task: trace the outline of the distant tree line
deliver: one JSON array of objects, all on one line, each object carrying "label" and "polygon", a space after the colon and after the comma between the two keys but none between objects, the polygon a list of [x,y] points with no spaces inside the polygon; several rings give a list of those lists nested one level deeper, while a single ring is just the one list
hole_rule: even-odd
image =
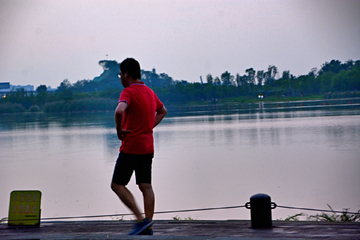
[{"label": "distant tree line", "polygon": [[[324,63],[318,72],[314,67],[307,75],[303,75],[296,77],[291,74],[289,70],[283,71],[281,75],[278,71],[276,66],[270,65],[267,70],[255,70],[251,68],[246,69],[243,75],[239,74],[233,75],[226,71],[219,76],[214,77],[210,74],[206,75],[206,84],[196,83],[188,83],[184,81],[175,81],[169,86],[165,86],[161,87],[157,86],[152,89],[159,94],[160,98],[172,103],[176,103],[194,101],[212,101],[215,99],[234,98],[244,96],[251,98],[255,98],[260,94],[265,97],[274,96],[279,98],[283,97],[321,95],[328,98],[336,96],[344,96],[351,97],[360,96],[358,92],[360,89],[360,61],[353,62],[351,59],[344,64],[337,60],[331,60],[333,61]],[[347,92],[347,94],[339,95],[338,92]]]},{"label": "distant tree line", "polygon": [[[319,70],[313,68],[308,74],[295,77],[288,69],[279,74],[276,66],[271,65],[265,70],[246,69],[244,73],[233,75],[227,71],[218,76],[206,75],[206,83],[193,83],[183,80],[174,80],[165,73],[157,74],[155,68],[151,71],[141,70],[141,80],[158,94],[159,98],[167,104],[173,105],[194,102],[215,102],[219,99],[234,98],[255,99],[260,94],[266,98],[271,96],[276,98],[287,97],[321,95],[325,98],[352,97],[360,97],[360,60],[354,62],[352,60],[342,63],[338,60],[332,60],[323,64]],[[115,61],[103,60],[98,63],[104,70],[102,74],[92,80],[80,80],[73,84],[66,79],[61,82],[56,92],[48,93],[46,85],[40,85],[33,94],[20,90],[11,92],[4,98],[0,99],[0,112],[44,111],[50,112],[96,111],[113,110],[117,104],[117,100],[123,88],[118,77],[119,69],[119,63]]]}]

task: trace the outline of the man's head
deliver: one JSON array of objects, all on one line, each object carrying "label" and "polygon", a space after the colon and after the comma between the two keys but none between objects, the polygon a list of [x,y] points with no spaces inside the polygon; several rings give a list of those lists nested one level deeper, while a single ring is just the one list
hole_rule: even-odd
[{"label": "man's head", "polygon": [[141,79],[141,73],[140,64],[135,59],[131,58],[127,58],[122,62],[120,64],[120,74],[124,75],[126,74],[127,76],[125,77],[129,77],[129,76],[134,80]]}]

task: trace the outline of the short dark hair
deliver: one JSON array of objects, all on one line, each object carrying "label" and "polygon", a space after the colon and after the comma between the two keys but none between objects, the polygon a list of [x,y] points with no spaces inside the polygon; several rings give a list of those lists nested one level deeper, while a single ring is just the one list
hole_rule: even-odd
[{"label": "short dark hair", "polygon": [[122,74],[128,73],[134,80],[139,79],[141,79],[141,71],[139,62],[133,58],[127,58],[121,62],[120,65],[120,70]]}]

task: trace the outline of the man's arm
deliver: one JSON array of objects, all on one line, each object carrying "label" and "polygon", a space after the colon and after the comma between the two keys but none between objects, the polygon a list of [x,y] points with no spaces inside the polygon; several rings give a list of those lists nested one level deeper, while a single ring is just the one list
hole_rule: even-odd
[{"label": "man's arm", "polygon": [[125,135],[130,132],[132,131],[130,130],[122,129],[122,125],[123,117],[125,111],[127,107],[127,103],[125,102],[119,102],[115,111],[115,120],[117,135],[119,139],[120,140],[124,140]]},{"label": "man's arm", "polygon": [[166,115],[167,114],[167,110],[164,105],[162,108],[156,111],[155,115],[155,119],[154,128],[159,124]]}]

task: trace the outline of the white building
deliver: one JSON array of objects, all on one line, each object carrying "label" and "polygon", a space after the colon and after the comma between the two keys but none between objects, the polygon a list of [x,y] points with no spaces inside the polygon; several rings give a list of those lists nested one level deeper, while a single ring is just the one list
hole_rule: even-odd
[{"label": "white building", "polygon": [[24,86],[20,85],[10,85],[10,91],[17,91],[23,89],[24,89],[25,92],[33,92],[34,90],[34,86],[32,85],[28,85]]},{"label": "white building", "polygon": [[8,92],[10,92],[10,83],[8,82],[0,82],[0,95],[1,97],[5,97]]},{"label": "white building", "polygon": [[0,82],[0,93],[1,97],[5,97],[6,95],[12,91],[17,91],[22,89],[26,92],[34,92],[34,86],[32,85],[24,85],[26,86],[18,85],[10,85],[10,83],[8,82]]}]

